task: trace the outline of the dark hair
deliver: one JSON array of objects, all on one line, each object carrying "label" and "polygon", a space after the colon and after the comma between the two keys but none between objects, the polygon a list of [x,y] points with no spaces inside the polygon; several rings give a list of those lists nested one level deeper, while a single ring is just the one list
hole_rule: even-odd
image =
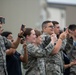
[{"label": "dark hair", "polygon": [[68,30],[69,29],[73,31],[76,30],[76,24],[71,24],[68,26]]},{"label": "dark hair", "polygon": [[8,31],[4,31],[1,35],[6,37],[7,38],[9,34],[12,34],[12,32]]},{"label": "dark hair", "polygon": [[42,24],[42,28],[46,26],[47,23],[52,23],[52,21],[46,20],[48,21],[44,21]]},{"label": "dark hair", "polygon": [[42,33],[38,30],[35,30],[36,37],[40,36],[41,34]]},{"label": "dark hair", "polygon": [[58,24],[60,23],[56,21],[52,21],[53,25],[56,26],[54,25]]},{"label": "dark hair", "polygon": [[1,17],[0,18],[0,24],[5,24],[5,18]]},{"label": "dark hair", "polygon": [[31,34],[31,30],[34,30],[31,28],[26,28],[25,32],[24,32],[23,36],[26,37],[26,36]]}]

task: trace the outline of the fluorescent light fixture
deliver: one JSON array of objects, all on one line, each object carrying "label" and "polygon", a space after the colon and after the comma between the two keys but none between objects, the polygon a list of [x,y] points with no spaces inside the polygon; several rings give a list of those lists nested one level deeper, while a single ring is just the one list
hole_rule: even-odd
[{"label": "fluorescent light fixture", "polygon": [[47,0],[48,3],[52,3],[61,4],[67,4],[72,5],[76,5],[76,0]]}]

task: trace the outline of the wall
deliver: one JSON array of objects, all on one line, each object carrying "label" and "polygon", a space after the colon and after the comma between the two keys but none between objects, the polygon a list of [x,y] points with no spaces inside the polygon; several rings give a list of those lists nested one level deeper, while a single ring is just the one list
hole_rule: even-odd
[{"label": "wall", "polygon": [[[8,30],[13,32],[14,38],[16,38],[20,28],[21,24],[26,24],[26,28],[27,27],[37,28],[40,29],[39,25],[39,21],[41,21],[42,22],[40,18],[41,9],[40,6],[40,1],[42,0],[0,0],[0,16],[1,16],[5,17],[6,21],[5,25],[3,25],[4,29],[4,30]],[[58,7],[65,8],[66,14],[66,25],[68,25],[74,23],[76,24],[76,6],[72,6],[60,5],[62,6],[58,5],[60,6]]]},{"label": "wall", "polygon": [[76,25],[76,6],[67,6],[66,9],[66,25],[73,24],[75,23]]},{"label": "wall", "polygon": [[39,2],[39,0],[0,0],[0,16],[1,16],[5,17],[6,21],[5,25],[3,25],[4,29],[7,30],[12,31],[14,36],[15,37],[16,37],[19,31],[21,24],[26,24],[26,27],[30,27],[35,28],[36,22],[38,21],[40,13],[39,15],[40,11]]},{"label": "wall", "polygon": [[58,21],[61,29],[64,29],[62,28],[67,27],[65,26],[66,22],[66,13],[65,9],[62,9],[53,7],[49,7],[48,9],[49,13],[49,20],[54,21]]}]

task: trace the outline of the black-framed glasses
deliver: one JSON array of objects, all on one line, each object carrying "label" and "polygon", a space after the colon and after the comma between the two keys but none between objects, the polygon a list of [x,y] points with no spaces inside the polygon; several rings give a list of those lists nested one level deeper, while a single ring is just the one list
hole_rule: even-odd
[{"label": "black-framed glasses", "polygon": [[49,26],[50,28],[54,28],[54,26]]}]

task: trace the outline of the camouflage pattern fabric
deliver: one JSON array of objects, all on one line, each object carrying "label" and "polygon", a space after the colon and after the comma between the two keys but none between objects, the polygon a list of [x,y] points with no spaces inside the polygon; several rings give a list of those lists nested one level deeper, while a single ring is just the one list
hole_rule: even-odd
[{"label": "camouflage pattern fabric", "polygon": [[11,43],[4,37],[3,38],[0,34],[0,74],[3,75],[9,75],[7,74],[6,65],[6,55],[5,51],[7,47],[10,48],[11,47]]}]

